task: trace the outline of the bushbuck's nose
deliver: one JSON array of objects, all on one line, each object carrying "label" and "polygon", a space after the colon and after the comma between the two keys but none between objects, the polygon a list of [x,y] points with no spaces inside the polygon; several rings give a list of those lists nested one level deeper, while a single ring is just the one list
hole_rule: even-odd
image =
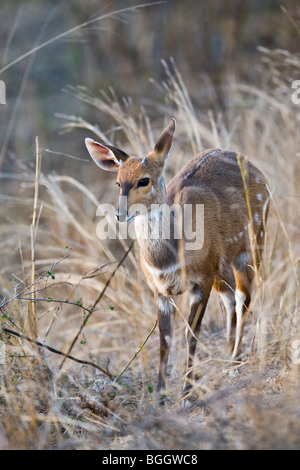
[{"label": "bushbuck's nose", "polygon": [[121,195],[119,198],[119,202],[117,211],[116,212],[116,217],[117,221],[122,222],[123,222],[127,220],[127,196]]}]

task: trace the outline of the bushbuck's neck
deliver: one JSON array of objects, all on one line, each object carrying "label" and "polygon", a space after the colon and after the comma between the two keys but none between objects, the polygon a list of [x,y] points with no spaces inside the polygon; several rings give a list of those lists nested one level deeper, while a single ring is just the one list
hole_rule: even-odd
[{"label": "bushbuck's neck", "polygon": [[139,215],[135,217],[135,227],[136,235],[143,257],[154,267],[160,269],[178,262],[178,242],[181,237],[179,232],[180,230],[180,224],[177,223],[178,219],[174,213],[174,206],[169,206],[165,197],[165,202],[158,204],[153,204],[149,213]]}]

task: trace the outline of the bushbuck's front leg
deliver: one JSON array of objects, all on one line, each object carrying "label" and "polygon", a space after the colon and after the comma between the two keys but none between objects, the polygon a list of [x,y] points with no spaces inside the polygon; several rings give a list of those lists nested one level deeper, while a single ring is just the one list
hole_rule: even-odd
[{"label": "bushbuck's front leg", "polygon": [[204,315],[206,307],[209,297],[212,285],[212,281],[208,281],[204,287],[197,285],[192,288],[190,292],[190,313],[188,322],[190,328],[187,328],[187,368],[186,379],[183,392],[185,396],[188,392],[192,386],[193,374],[192,366],[195,353],[197,340],[197,336],[200,330],[202,319]]},{"label": "bushbuck's front leg", "polygon": [[172,336],[172,322],[174,314],[174,306],[171,304],[170,299],[161,295],[157,295],[156,300],[157,309],[158,317],[158,322],[160,337],[160,360],[159,373],[157,387],[158,392],[162,391],[165,387],[166,382],[167,368],[168,359],[170,351]]}]

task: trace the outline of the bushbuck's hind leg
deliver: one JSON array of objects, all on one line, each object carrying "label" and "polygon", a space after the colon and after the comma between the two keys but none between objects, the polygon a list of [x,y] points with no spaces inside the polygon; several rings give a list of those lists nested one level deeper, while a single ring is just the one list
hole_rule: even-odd
[{"label": "bushbuck's hind leg", "polygon": [[232,355],[232,359],[238,359],[241,353],[242,341],[246,313],[248,310],[251,300],[251,286],[254,274],[253,268],[251,265],[250,256],[246,252],[242,252],[234,262],[233,265],[236,284],[235,298],[236,306],[236,334],[234,347]]},{"label": "bushbuck's hind leg", "polygon": [[230,355],[232,354],[234,348],[235,340],[236,315],[235,308],[235,280],[232,268],[231,266],[227,266],[226,272],[220,273],[215,277],[213,286],[219,294],[226,311],[226,325],[227,333],[226,337],[227,343],[227,350]]}]

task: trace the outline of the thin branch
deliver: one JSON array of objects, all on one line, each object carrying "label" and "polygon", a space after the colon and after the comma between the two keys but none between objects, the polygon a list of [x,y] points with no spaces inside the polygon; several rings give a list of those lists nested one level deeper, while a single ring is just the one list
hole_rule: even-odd
[{"label": "thin branch", "polygon": [[76,343],[78,339],[89,319],[93,313],[96,307],[101,300],[105,293],[111,281],[120,267],[123,263],[130,252],[134,244],[134,240],[122,258],[119,262],[109,278],[106,283],[103,289],[91,308],[80,327],[70,346],[66,356],[64,358],[60,366],[61,369],[63,365],[65,361],[65,360],[70,353]]},{"label": "thin branch", "polygon": [[143,348],[154,331],[157,325],[157,320],[150,332],[147,336],[143,343],[134,355],[130,360],[125,367],[121,372],[115,379],[114,382],[117,382],[125,372],[137,356]]},{"label": "thin branch", "polygon": [[107,376],[112,380],[113,380],[113,376],[107,371],[102,368],[96,364],[92,362],[79,359],[65,353],[43,343],[39,341],[35,340],[34,340],[23,334],[18,333],[5,327],[2,327],[2,331],[6,332],[5,333],[13,335],[37,345],[52,352],[56,354],[61,355],[78,363],[85,365],[89,365],[97,369]]},{"label": "thin branch", "polygon": [[89,309],[83,306],[81,303],[77,302],[72,302],[68,300],[52,299],[54,298],[48,297],[49,298],[22,297],[18,296],[18,299],[21,300],[27,300],[27,301],[35,303],[35,302],[39,302],[58,303],[62,304],[63,303],[70,305],[73,305],[78,307],[89,313],[89,314],[92,313],[91,309]]},{"label": "thin branch", "polygon": [[52,154],[66,156],[66,157],[80,161],[86,162],[90,162],[90,160],[89,159],[85,159],[68,154],[51,150],[49,149],[41,148],[40,150],[44,152],[47,152]]},{"label": "thin branch", "polygon": [[11,302],[16,299],[23,294],[28,290],[30,290],[34,284],[35,284],[46,276],[48,272],[52,270],[54,268],[61,262],[70,256],[70,255],[69,251],[68,253],[61,258],[61,259],[54,263],[52,263],[51,267],[47,269],[44,273],[38,276],[34,281],[34,282],[27,286],[20,292],[13,297],[5,301],[2,301],[2,303],[0,303],[0,309],[4,307]]}]

